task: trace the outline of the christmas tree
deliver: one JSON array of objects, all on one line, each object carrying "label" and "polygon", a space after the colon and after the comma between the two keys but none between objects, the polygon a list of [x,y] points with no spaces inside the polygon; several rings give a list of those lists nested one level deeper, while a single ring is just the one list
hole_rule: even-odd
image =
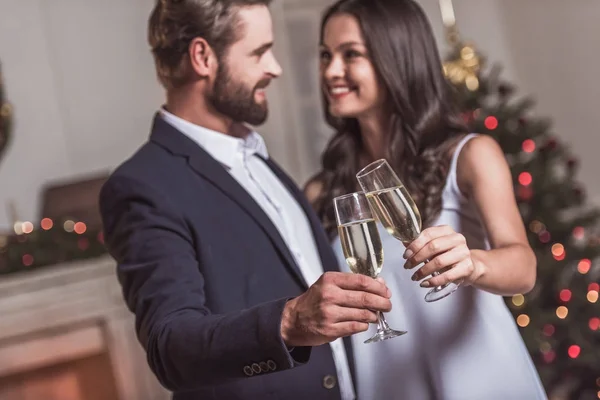
[{"label": "christmas tree", "polygon": [[600,252],[599,240],[595,230],[600,216],[600,212],[586,204],[584,188],[576,180],[578,160],[554,134],[550,120],[533,116],[534,101],[530,98],[517,96],[515,87],[500,77],[500,68],[496,66],[486,67],[484,59],[473,46],[460,41],[454,25],[452,15],[447,25],[449,42],[453,45],[444,64],[444,72],[454,87],[470,131],[489,135],[496,139],[504,151],[512,172],[516,197],[531,245],[537,256],[538,263],[537,284],[532,292],[505,299],[520,329],[525,343],[534,361],[550,399],[600,399],[600,305],[598,301],[600,268],[596,260]]}]

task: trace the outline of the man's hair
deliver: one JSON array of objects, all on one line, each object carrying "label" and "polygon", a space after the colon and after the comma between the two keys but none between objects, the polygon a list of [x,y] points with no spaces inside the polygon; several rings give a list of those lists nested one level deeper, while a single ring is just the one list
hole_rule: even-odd
[{"label": "man's hair", "polygon": [[189,45],[194,38],[201,37],[207,41],[219,59],[223,57],[231,44],[239,40],[244,33],[244,28],[240,22],[238,14],[239,9],[246,6],[261,5],[268,6],[272,0],[157,0],[148,22],[148,41],[154,57],[158,79],[166,89],[175,88],[188,82],[190,78],[190,65],[187,57]]}]

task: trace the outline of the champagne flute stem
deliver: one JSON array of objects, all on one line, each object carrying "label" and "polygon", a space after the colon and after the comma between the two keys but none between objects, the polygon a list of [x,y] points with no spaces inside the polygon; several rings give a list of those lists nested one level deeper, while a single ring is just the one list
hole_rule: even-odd
[{"label": "champagne flute stem", "polygon": [[389,329],[389,326],[387,322],[383,313],[381,312],[377,312],[378,321],[377,324],[377,331],[384,331]]}]

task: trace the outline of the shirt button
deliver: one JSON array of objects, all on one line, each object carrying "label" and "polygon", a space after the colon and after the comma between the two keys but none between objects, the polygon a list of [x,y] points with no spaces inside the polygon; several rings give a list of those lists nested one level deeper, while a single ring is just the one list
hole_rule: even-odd
[{"label": "shirt button", "polygon": [[267,367],[268,365],[269,370],[274,371],[278,368],[277,367],[276,363],[272,360],[268,360],[267,363]]},{"label": "shirt button", "polygon": [[336,385],[336,379],[334,376],[330,375],[326,375],[323,379],[323,387],[327,389],[333,389]]},{"label": "shirt button", "polygon": [[243,371],[245,375],[250,377],[254,375],[254,373],[251,367],[249,366],[245,366],[243,369]]}]

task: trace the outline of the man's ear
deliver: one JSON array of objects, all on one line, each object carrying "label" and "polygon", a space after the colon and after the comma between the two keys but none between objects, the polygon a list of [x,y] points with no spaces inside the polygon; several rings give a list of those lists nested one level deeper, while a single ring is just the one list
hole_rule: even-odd
[{"label": "man's ear", "polygon": [[216,55],[211,47],[206,40],[198,36],[191,41],[188,50],[189,51],[190,65],[195,73],[202,78],[209,77],[217,61]]}]

